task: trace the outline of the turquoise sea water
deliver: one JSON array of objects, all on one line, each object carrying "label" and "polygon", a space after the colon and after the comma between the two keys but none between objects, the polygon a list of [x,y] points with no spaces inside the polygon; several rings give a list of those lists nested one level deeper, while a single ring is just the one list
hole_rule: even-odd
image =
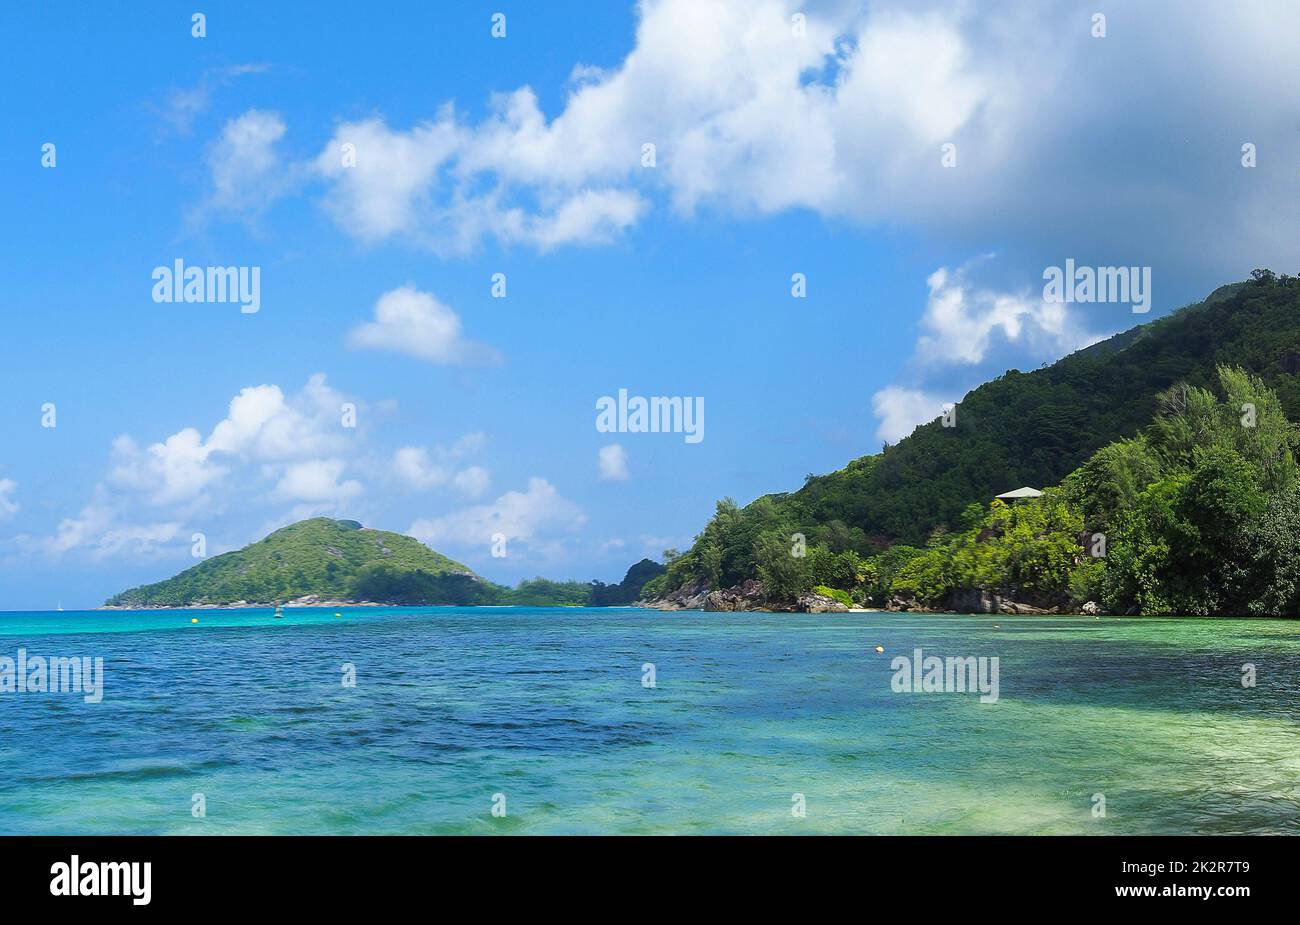
[{"label": "turquoise sea water", "polygon": [[[104,699],[93,704],[72,693],[0,693],[0,833],[1296,833],[1300,828],[1300,624],[1294,622],[960,616],[899,614],[787,615],[561,609],[358,608],[289,610],[277,621],[268,610],[0,613],[0,656],[98,656],[104,659]],[[894,693],[890,660],[919,646],[927,655],[999,657],[999,702],[986,705],[970,693]],[[1256,687],[1241,686],[1244,663],[1256,665]],[[344,662],[356,667],[356,687],[342,686]],[[1093,794],[1105,794],[1106,817],[1093,817]],[[643,664],[654,663],[656,687],[643,687]],[[492,816],[493,794],[505,794],[505,817]],[[191,814],[195,793],[204,794],[206,817]],[[804,794],[806,816],[791,814],[795,793]]]}]

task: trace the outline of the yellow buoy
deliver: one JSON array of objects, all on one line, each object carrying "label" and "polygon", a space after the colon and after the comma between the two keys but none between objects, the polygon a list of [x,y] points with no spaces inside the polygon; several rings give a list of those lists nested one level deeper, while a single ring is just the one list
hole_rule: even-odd
[{"label": "yellow buoy", "polygon": [[883,646],[877,645],[874,650],[878,653],[882,653],[885,651]]},{"label": "yellow buoy", "polygon": [[337,612],[335,614],[336,617],[341,617],[341,613]]},{"label": "yellow buoy", "polygon": [[192,624],[196,624],[199,622],[198,618],[192,618],[191,621]]}]

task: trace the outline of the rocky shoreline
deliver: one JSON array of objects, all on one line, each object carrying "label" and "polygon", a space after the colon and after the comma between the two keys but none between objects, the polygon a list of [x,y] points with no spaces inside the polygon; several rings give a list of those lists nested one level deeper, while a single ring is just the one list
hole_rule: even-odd
[{"label": "rocky shoreline", "polygon": [[898,612],[1045,615],[1070,615],[1099,616],[1104,612],[1097,603],[1090,601],[1077,608],[1041,600],[1028,601],[984,589],[957,589],[951,593],[941,607],[929,607],[921,604],[912,599],[895,596],[888,603],[885,609]]},{"label": "rocky shoreline", "polygon": [[761,581],[750,579],[729,588],[712,590],[702,582],[692,583],[656,599],[637,601],[633,606],[665,611],[694,610],[709,612],[784,612],[807,613],[889,612],[1099,616],[1104,611],[1094,602],[1088,602],[1077,609],[1043,601],[1032,602],[982,589],[960,589],[952,593],[942,606],[930,607],[909,598],[894,595],[882,608],[850,607],[829,597],[806,591],[793,600],[773,600],[766,594]]},{"label": "rocky shoreline", "polygon": [[[750,579],[729,588],[712,589],[699,581],[658,598],[633,602],[632,607],[670,612],[685,610],[709,612],[834,613],[869,612],[952,613],[1026,615],[1100,615],[1104,612],[1095,602],[1087,602],[1079,609],[1024,601],[982,589],[963,589],[952,593],[942,606],[930,607],[909,598],[894,596],[881,607],[848,606],[832,598],[809,591],[792,600],[774,600],[766,593],[760,580]],[[322,600],[312,594],[291,600],[263,602],[194,603],[181,605],[103,605],[96,609],[106,611],[272,609],[279,607],[374,607],[395,606],[372,601]]]},{"label": "rocky shoreline", "polygon": [[371,601],[322,600],[313,595],[307,595],[296,599],[285,601],[263,602],[237,601],[226,603],[208,603],[198,602],[189,604],[171,605],[146,604],[142,605],[103,605],[95,609],[105,611],[174,610],[268,609],[277,607],[378,607],[387,605]]},{"label": "rocky shoreline", "polygon": [[637,601],[634,606],[664,611],[699,610],[710,612],[763,611],[768,612],[847,613],[854,609],[832,598],[809,591],[801,594],[794,600],[773,600],[766,592],[761,581],[751,579],[727,589],[711,589],[701,582],[693,583],[657,599]]}]

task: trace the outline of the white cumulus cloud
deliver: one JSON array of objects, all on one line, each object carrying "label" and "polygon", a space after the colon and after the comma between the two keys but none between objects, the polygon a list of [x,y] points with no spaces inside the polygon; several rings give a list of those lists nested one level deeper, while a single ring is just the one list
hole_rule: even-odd
[{"label": "white cumulus cloud", "polygon": [[436,548],[441,544],[488,547],[494,534],[501,534],[509,541],[533,542],[543,540],[545,534],[576,529],[586,522],[586,516],[578,505],[560,495],[556,488],[544,478],[532,477],[526,491],[509,491],[491,502],[462,509],[440,517],[415,520],[407,533]]},{"label": "white cumulus cloud", "polygon": [[610,481],[624,481],[629,479],[628,460],[626,451],[621,444],[613,443],[600,448],[598,452],[598,466],[600,479]]},{"label": "white cumulus cloud", "polygon": [[428,207],[428,191],[440,167],[454,154],[458,141],[457,129],[448,117],[438,121],[418,125],[407,132],[395,132],[377,118],[341,124],[332,140],[314,161],[313,168],[332,183],[325,199],[326,210],[345,231],[363,242],[373,242],[398,234],[416,234],[420,229],[422,211]]},{"label": "white cumulus cloud", "polygon": [[289,164],[277,149],[286,131],[286,124],[278,113],[252,109],[226,122],[217,140],[207,149],[206,158],[210,173],[211,189],[198,214],[214,211],[254,217],[290,190],[293,178],[298,171]]},{"label": "white cumulus cloud", "polygon": [[[914,353],[911,376],[923,381],[941,367],[974,368],[988,360],[990,366],[996,357],[994,346],[1013,347],[1021,357],[1054,359],[1096,342],[1101,337],[1089,332],[1068,304],[1043,300],[1041,288],[1011,293],[977,285],[968,278],[975,262],[954,269],[940,267],[927,278],[928,296]],[[944,402],[956,402],[968,389],[950,389],[942,396],[922,382],[911,385],[893,384],[874,393],[871,404],[878,423],[877,438],[895,443],[917,427],[940,416]]]},{"label": "white cumulus cloud", "polygon": [[422,447],[409,446],[400,448],[394,453],[393,470],[403,482],[416,489],[425,490],[442,486],[450,479],[450,471],[445,467],[432,462],[428,450]]},{"label": "white cumulus cloud", "polygon": [[[754,214],[806,207],[827,215],[874,219],[899,206],[901,191],[937,167],[937,145],[963,132],[982,141],[991,161],[997,161],[997,136],[982,125],[1007,108],[1017,84],[977,50],[958,18],[902,9],[873,14],[848,6],[819,8],[807,16],[805,35],[793,34],[790,15],[803,6],[784,0],[650,0],[640,5],[635,47],[619,65],[606,69],[576,66],[562,110],[548,119],[532,87],[491,95],[486,117],[472,123],[446,101],[428,118],[402,129],[377,116],[340,123],[319,154],[304,164],[283,167],[284,185],[267,183],[284,126],[275,115],[251,110],[229,124],[213,161],[213,201],[225,204],[260,202],[279,194],[290,176],[313,176],[324,185],[324,207],[341,230],[366,244],[397,237],[445,253],[467,252],[485,237],[546,249],[611,241],[648,213],[652,194],[663,191],[682,215],[705,203]],[[943,191],[930,190],[930,202],[947,204]]]},{"label": "white cumulus cloud", "polygon": [[138,559],[147,559],[159,556],[183,537],[183,525],[177,521],[148,522],[140,523],[128,521],[114,500],[102,489],[97,491],[93,500],[82,508],[76,516],[61,520],[54,535],[37,539],[25,538],[25,546],[38,549],[55,558],[76,550],[94,562],[120,556]]},{"label": "white cumulus cloud", "polygon": [[453,310],[428,293],[420,291],[410,284],[383,294],[374,305],[374,320],[363,323],[350,331],[348,342],[352,347],[387,350],[402,353],[435,363],[469,365],[498,363],[501,359],[499,352],[493,348],[465,339],[460,318]]},{"label": "white cumulus cloud", "polygon": [[284,467],[283,472],[273,490],[273,496],[280,500],[340,504],[362,493],[362,485],[357,480],[346,480],[342,478],[346,465],[341,459],[322,459],[292,463]]},{"label": "white cumulus cloud", "polygon": [[21,506],[11,498],[18,486],[16,481],[7,479],[0,479],[0,521],[10,518],[16,514]]},{"label": "white cumulus cloud", "polygon": [[143,446],[128,434],[119,435],[112,443],[109,468],[90,501],[75,516],[64,518],[50,537],[23,537],[22,547],[56,556],[79,551],[95,559],[118,556],[144,559],[179,551],[189,539],[192,524],[207,524],[237,501],[243,505],[260,499],[293,504],[295,513],[310,510],[305,516],[336,511],[364,493],[362,482],[345,476],[357,455],[356,430],[343,426],[342,411],[346,397],[317,373],[297,393],[287,394],[274,383],[246,387],[230,400],[226,416],[212,425],[206,438],[197,426],[185,427],[165,438]]},{"label": "white cumulus cloud", "polygon": [[917,357],[924,364],[976,364],[984,359],[995,336],[1037,352],[1057,355],[1074,351],[1096,341],[1099,337],[1086,332],[1065,303],[1043,300],[1041,290],[1018,293],[1001,292],[975,286],[967,280],[964,267],[954,271],[942,266],[927,278],[929,294],[922,324],[925,332],[917,341]]},{"label": "white cumulus cloud", "polygon": [[468,467],[457,472],[452,481],[453,485],[460,493],[469,498],[479,498],[487,491],[491,481],[489,471],[477,465]]},{"label": "white cumulus cloud", "polygon": [[921,390],[897,386],[889,386],[876,392],[872,398],[872,407],[879,424],[876,433],[879,439],[891,442],[896,442],[909,434],[918,426],[938,418],[944,412],[942,407],[946,400],[935,394]]},{"label": "white cumulus cloud", "polygon": [[458,468],[460,462],[466,457],[480,451],[486,441],[486,436],[479,431],[461,436],[449,447],[439,445],[432,448],[417,446],[402,446],[394,452],[391,466],[400,483],[422,492],[450,485],[467,498],[477,498],[486,491],[490,483],[490,473],[484,468],[477,465]]},{"label": "white cumulus cloud", "polygon": [[[316,155],[290,164],[277,152],[286,130],[277,114],[251,110],[228,123],[211,154],[211,203],[229,211],[255,212],[287,190],[311,183],[339,228],[363,244],[395,239],[443,253],[466,252],[487,238],[545,249],[614,240],[664,199],[683,217],[702,208],[745,218],[804,208],[827,218],[917,227],[968,241],[971,234],[1108,247],[1200,266],[1208,253],[1223,272],[1288,260],[1300,220],[1275,208],[1300,192],[1296,172],[1259,165],[1246,184],[1234,160],[1240,142],[1248,139],[1280,165],[1293,162],[1296,144],[1290,116],[1300,104],[1300,64],[1288,47],[1289,0],[1260,0],[1245,9],[1214,2],[1156,0],[1124,10],[1103,42],[1089,37],[1090,13],[1067,0],[1006,3],[995,16],[960,0],[881,0],[869,4],[784,0],[642,0],[632,48],[623,59],[601,69],[575,62],[562,102],[551,114],[540,103],[558,89],[524,86],[490,95],[481,118],[443,99],[424,118],[399,126],[379,115],[339,122]],[[1252,100],[1250,123],[1242,123],[1240,100]],[[940,152],[954,144],[955,162],[945,168]],[[805,15],[803,32],[792,27],[794,13]],[[1166,157],[1172,138],[1180,154]]]},{"label": "white cumulus cloud", "polygon": [[345,396],[328,385],[323,374],[314,374],[298,394],[287,397],[278,385],[267,384],[243,388],[230,402],[227,416],[213,426],[206,440],[197,428],[188,427],[143,449],[128,435],[121,435],[113,443],[113,464],[107,480],[111,485],[143,493],[153,505],[203,504],[207,490],[227,476],[233,468],[247,462],[267,464],[275,471],[285,463],[335,454],[349,443],[339,416]]}]

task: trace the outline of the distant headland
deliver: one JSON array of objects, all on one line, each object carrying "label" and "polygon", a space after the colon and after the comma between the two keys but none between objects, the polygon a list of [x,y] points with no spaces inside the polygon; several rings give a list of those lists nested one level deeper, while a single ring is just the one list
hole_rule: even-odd
[{"label": "distant headland", "polygon": [[665,566],[648,559],[634,564],[620,584],[532,579],[511,588],[486,580],[467,566],[433,550],[410,536],[364,527],[359,522],[319,517],[291,524],[242,549],[214,556],[166,580],[126,590],[109,598],[102,609],[225,608],[275,606],[508,605],[531,606],[627,606],[637,599],[645,583],[663,572]]}]

